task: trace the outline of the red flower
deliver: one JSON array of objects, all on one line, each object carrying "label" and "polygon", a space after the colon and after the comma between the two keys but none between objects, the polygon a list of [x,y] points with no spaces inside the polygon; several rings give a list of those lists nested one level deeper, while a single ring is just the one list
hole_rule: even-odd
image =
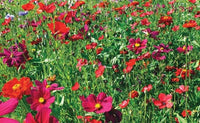
[{"label": "red flower", "polygon": [[150,22],[148,22],[150,21],[146,18],[145,18],[141,20],[141,24],[144,25],[148,26],[152,23]]},{"label": "red flower", "polygon": [[61,3],[57,5],[59,6],[65,6],[67,3],[67,1],[63,2],[59,2]]},{"label": "red flower", "polygon": [[136,59],[131,59],[127,62],[126,63],[127,67],[124,69],[123,70],[124,73],[129,73],[132,69],[136,62]]},{"label": "red flower", "polygon": [[2,89],[2,95],[5,97],[16,98],[21,99],[23,95],[29,95],[30,93],[30,92],[32,85],[32,81],[31,83],[30,78],[26,77],[23,77],[19,80],[16,79],[18,78],[14,78],[6,83],[4,85]]},{"label": "red flower", "polygon": [[190,2],[194,4],[195,2],[196,4],[196,0],[187,0]]},{"label": "red flower", "polygon": [[192,28],[197,26],[197,25],[196,21],[192,20],[188,21],[190,22],[187,22],[184,24],[183,25],[184,28]]},{"label": "red flower", "polygon": [[171,81],[174,82],[179,82],[179,78],[172,78]]},{"label": "red flower", "polygon": [[165,95],[164,93],[160,93],[158,97],[160,99],[158,100],[153,100],[154,105],[158,106],[160,110],[161,109],[166,108],[164,107],[170,108],[174,105],[173,104],[171,101],[172,97],[172,95]]},{"label": "red flower", "polygon": [[197,91],[200,91],[200,87],[197,87]]},{"label": "red flower", "polygon": [[9,24],[11,20],[11,18],[7,18],[9,19],[5,19],[3,23],[2,21],[2,26],[5,25],[9,25]]},{"label": "red flower", "polygon": [[130,94],[128,94],[130,98],[134,98],[139,96],[139,93],[137,91],[133,90],[130,92],[128,93]]},{"label": "red flower", "polygon": [[34,9],[35,6],[34,5],[32,2],[29,2],[29,3],[22,5],[22,9],[25,11],[29,11],[33,9]]},{"label": "red flower", "polygon": [[90,112],[94,112],[98,114],[99,113],[104,113],[110,111],[112,108],[112,97],[110,96],[106,97],[108,96],[103,92],[102,92],[100,93],[99,93],[97,97],[93,94],[90,94],[86,99],[84,96],[80,96],[80,100],[82,101],[82,107],[83,107],[85,111]]},{"label": "red flower", "polygon": [[173,30],[174,32],[179,30],[179,26],[175,26],[172,28],[172,32]]},{"label": "red flower", "polygon": [[[191,117],[192,112],[189,110],[185,110],[180,114],[184,117],[187,117],[189,114]],[[187,113],[186,114],[186,112],[187,112]]]},{"label": "red flower", "polygon": [[120,104],[119,105],[121,109],[127,107],[127,106],[129,103],[130,99],[129,99],[122,101],[122,103]]},{"label": "red flower", "polygon": [[164,23],[166,25],[170,25],[173,21],[172,22],[172,17],[168,16],[162,16],[159,21],[159,24]]},{"label": "red flower", "polygon": [[69,27],[65,27],[67,26],[63,23],[58,21],[55,21],[55,23],[49,23],[48,26],[53,34],[64,34],[62,33],[66,34],[69,33],[70,28]]},{"label": "red flower", "polygon": [[105,68],[106,67],[102,65],[101,64],[95,72],[96,76],[96,78],[97,78],[101,76],[102,75],[103,75]]},{"label": "red flower", "polygon": [[96,49],[96,54],[98,55],[99,54],[104,50],[102,49],[104,48],[100,47]]},{"label": "red flower", "polygon": [[137,57],[136,61],[137,61],[150,58],[151,56],[152,55],[148,52],[143,54],[142,55]]},{"label": "red flower", "polygon": [[178,89],[177,89],[174,91],[178,93],[181,94],[188,91],[189,90],[189,86],[180,85]]},{"label": "red flower", "polygon": [[98,40],[103,40],[104,39],[104,35],[103,35],[99,37]]},{"label": "red flower", "polygon": [[181,76],[183,80],[184,79],[185,79],[186,74],[187,72],[187,77],[188,77],[192,76],[190,75],[195,73],[194,72],[193,70],[188,70],[180,68],[181,69],[177,69],[176,73],[175,71],[176,76]]},{"label": "red flower", "polygon": [[71,5],[71,9],[76,9],[80,6],[86,3],[83,1],[77,1],[72,7]]},{"label": "red flower", "polygon": [[147,86],[143,87],[142,91],[140,92],[144,92],[148,91],[148,92],[152,89],[152,85],[150,84]]},{"label": "red flower", "polygon": [[56,7],[54,3],[54,2],[50,4],[45,6],[44,9],[47,13],[53,13],[56,8]]},{"label": "red flower", "polygon": [[92,49],[94,49],[97,45],[97,43],[93,42],[91,44],[87,44],[86,47],[87,50]]},{"label": "red flower", "polygon": [[72,88],[71,87],[72,91],[74,91],[78,90],[80,86],[78,82],[76,82]]},{"label": "red flower", "polygon": [[74,34],[76,35],[73,35],[68,39],[72,41],[83,40],[84,39],[82,35],[80,34]]}]

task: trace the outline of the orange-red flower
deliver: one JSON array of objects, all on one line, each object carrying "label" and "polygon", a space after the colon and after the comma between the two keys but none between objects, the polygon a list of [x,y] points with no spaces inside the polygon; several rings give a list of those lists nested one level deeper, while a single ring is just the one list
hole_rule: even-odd
[{"label": "orange-red flower", "polygon": [[35,6],[34,5],[32,2],[29,2],[29,3],[22,5],[22,9],[25,11],[29,11],[33,9],[34,9]]},{"label": "orange-red flower", "polygon": [[31,79],[27,77],[23,77],[19,80],[16,78],[14,78],[6,83],[4,85],[2,89],[2,95],[5,97],[16,98],[21,99],[23,95],[29,95],[31,90],[32,84],[31,80],[29,80]]},{"label": "orange-red flower", "polygon": [[162,16],[159,21],[159,24],[164,23],[166,25],[170,25],[173,21],[172,22],[172,17],[170,16]]},{"label": "orange-red flower", "polygon": [[134,98],[139,96],[139,93],[137,91],[133,90],[128,94],[130,98]]},{"label": "orange-red flower", "polygon": [[184,28],[190,28],[198,26],[197,25],[196,21],[192,20],[188,21],[190,22],[187,22],[184,24],[183,25]]}]

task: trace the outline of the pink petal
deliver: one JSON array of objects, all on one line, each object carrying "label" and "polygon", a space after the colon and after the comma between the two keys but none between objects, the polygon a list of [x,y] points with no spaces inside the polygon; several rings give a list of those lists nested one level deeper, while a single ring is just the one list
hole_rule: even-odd
[{"label": "pink petal", "polygon": [[14,98],[12,98],[6,101],[7,102],[2,102],[0,105],[0,116],[8,114],[14,111],[18,104],[18,100]]},{"label": "pink petal", "polygon": [[24,123],[37,123],[31,113],[28,113],[25,120],[24,119]]},{"label": "pink petal", "polygon": [[71,87],[72,91],[74,91],[78,90],[80,86],[78,82],[76,82],[72,88]]},{"label": "pink petal", "polygon": [[50,113],[51,113],[51,109],[50,109],[46,107],[45,107],[41,109],[40,110],[37,114],[36,117],[37,122],[40,123],[49,123]]},{"label": "pink petal", "polygon": [[7,118],[0,118],[0,123],[19,123],[19,121],[13,119]]}]

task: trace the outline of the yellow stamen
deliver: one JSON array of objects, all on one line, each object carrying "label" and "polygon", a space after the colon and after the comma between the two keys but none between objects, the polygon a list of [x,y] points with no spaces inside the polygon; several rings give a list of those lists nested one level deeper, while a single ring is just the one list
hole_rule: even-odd
[{"label": "yellow stamen", "polygon": [[139,47],[141,45],[139,43],[135,43],[135,47]]},{"label": "yellow stamen", "polygon": [[50,86],[51,85],[46,85],[46,88],[49,88]]},{"label": "yellow stamen", "polygon": [[183,50],[186,50],[186,46],[185,47],[184,45]]},{"label": "yellow stamen", "polygon": [[14,90],[18,89],[21,85],[22,84],[16,84],[11,88]]},{"label": "yellow stamen", "polygon": [[38,103],[42,103],[46,100],[42,97],[40,97],[38,101],[40,102]]},{"label": "yellow stamen", "polygon": [[95,104],[95,108],[97,109],[101,108],[101,104],[100,103],[96,103],[98,104]]}]

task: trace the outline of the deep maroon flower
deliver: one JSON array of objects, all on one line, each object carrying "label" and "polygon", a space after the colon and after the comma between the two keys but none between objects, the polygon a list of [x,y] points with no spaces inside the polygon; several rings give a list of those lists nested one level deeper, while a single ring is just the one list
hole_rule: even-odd
[{"label": "deep maroon flower", "polygon": [[157,51],[153,51],[152,54],[152,58],[158,60],[158,61],[166,59],[166,56],[161,56],[161,52]]},{"label": "deep maroon flower", "polygon": [[10,113],[14,111],[18,104],[18,100],[14,98],[9,99],[8,101],[4,102],[0,101],[0,118],[0,123],[20,123],[18,121],[13,119],[7,118],[5,118],[1,117],[2,116]]},{"label": "deep maroon flower", "polygon": [[142,51],[142,49],[146,48],[147,40],[148,39],[144,39],[142,42],[139,37],[137,40],[136,38],[136,40],[132,38],[130,39],[129,40],[129,45],[126,47],[130,50],[133,51],[137,54],[141,53]]},{"label": "deep maroon flower", "polygon": [[113,123],[119,123],[122,119],[122,113],[119,111],[115,109],[113,109],[108,112],[106,112],[104,113],[105,117],[105,123],[109,123],[111,121]]},{"label": "deep maroon flower", "polygon": [[26,118],[23,123],[59,123],[59,122],[54,116],[50,116],[51,111],[52,110],[46,107],[44,107],[40,110],[39,110],[34,119],[34,117],[33,117],[31,113],[28,113],[26,117]]},{"label": "deep maroon flower", "polygon": [[165,95],[164,93],[160,93],[158,97],[160,99],[158,100],[153,100],[154,105],[158,106],[160,110],[161,109],[166,108],[164,107],[170,108],[174,105],[173,104],[171,101],[172,97],[172,95]]},{"label": "deep maroon flower", "polygon": [[31,104],[31,109],[34,110],[38,111],[42,108],[45,107],[49,108],[47,107],[50,107],[50,103],[51,104],[55,101],[55,97],[53,96],[51,96],[50,91],[47,89],[43,87],[36,89],[32,89],[31,92],[31,97],[28,97],[27,100],[28,103]]},{"label": "deep maroon flower", "polygon": [[144,32],[144,33],[150,36],[150,37],[155,39],[155,40],[159,39],[155,36],[159,35],[159,31],[153,31],[149,28],[146,29],[142,31]]},{"label": "deep maroon flower", "polygon": [[164,53],[168,53],[173,50],[168,48],[170,47],[167,45],[166,46],[162,43],[158,46],[153,46],[158,49],[158,52]]},{"label": "deep maroon flower", "polygon": [[5,49],[4,48],[4,53],[0,53],[0,57],[4,57],[3,62],[3,63],[7,64],[8,68],[9,67],[15,66],[14,65],[18,67],[22,64],[26,62],[26,61],[29,57],[28,52],[26,49],[26,46],[23,44],[19,43],[17,46],[17,44],[14,46],[9,47],[11,48]]},{"label": "deep maroon flower", "polygon": [[86,99],[84,96],[80,96],[80,100],[82,101],[82,105],[85,111],[90,112],[100,113],[104,113],[110,111],[112,107],[112,98],[111,96],[107,97],[107,96],[104,92],[100,92],[102,93],[99,93],[97,97],[93,94],[90,94]]}]

